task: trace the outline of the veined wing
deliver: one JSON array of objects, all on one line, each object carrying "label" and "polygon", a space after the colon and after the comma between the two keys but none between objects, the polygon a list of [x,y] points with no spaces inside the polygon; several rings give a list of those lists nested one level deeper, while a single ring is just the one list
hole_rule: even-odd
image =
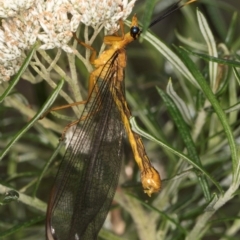
[{"label": "veined wing", "polygon": [[55,181],[48,206],[46,229],[48,238],[50,239],[69,240],[82,240],[97,239],[98,233],[104,222],[112,202],[118,182],[122,159],[122,138],[124,127],[121,121],[121,116],[113,98],[115,90],[124,92],[122,79],[118,79],[119,75],[118,64],[118,54],[117,51],[103,68],[101,75],[105,79],[98,79],[90,98],[83,111],[81,118],[86,119],[79,123],[74,133],[71,141],[61,162]]}]

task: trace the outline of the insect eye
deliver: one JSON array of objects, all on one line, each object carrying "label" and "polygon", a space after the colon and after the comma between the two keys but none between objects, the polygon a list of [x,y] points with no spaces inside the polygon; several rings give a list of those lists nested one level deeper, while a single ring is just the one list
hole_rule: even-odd
[{"label": "insect eye", "polygon": [[138,38],[141,32],[142,31],[138,28],[140,27],[133,26],[135,27],[131,27],[130,32],[131,36],[135,39]]}]

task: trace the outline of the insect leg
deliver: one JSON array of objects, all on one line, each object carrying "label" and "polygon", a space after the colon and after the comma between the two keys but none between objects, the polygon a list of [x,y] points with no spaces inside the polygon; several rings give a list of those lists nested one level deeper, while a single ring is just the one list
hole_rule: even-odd
[{"label": "insect leg", "polygon": [[73,33],[73,35],[75,39],[78,43],[79,44],[83,46],[91,51],[91,55],[89,60],[92,65],[94,61],[97,57],[97,51],[91,46],[87,44],[86,43],[79,40],[75,33]]},{"label": "insect leg", "polygon": [[[76,106],[87,103],[90,96],[94,88],[96,82],[96,78],[94,74],[91,74],[89,78],[88,95],[87,100],[83,100],[83,101],[76,102],[69,104],[56,107],[54,107],[50,109],[43,114],[40,119],[42,119],[49,113],[53,111],[56,111],[71,107]],[[96,58],[96,50],[89,45],[83,42],[82,42],[77,38],[75,33],[73,33],[74,38],[78,41],[78,43],[91,50],[92,52],[90,59],[91,64],[93,63]],[[95,87],[95,92],[97,92],[97,87]]]}]

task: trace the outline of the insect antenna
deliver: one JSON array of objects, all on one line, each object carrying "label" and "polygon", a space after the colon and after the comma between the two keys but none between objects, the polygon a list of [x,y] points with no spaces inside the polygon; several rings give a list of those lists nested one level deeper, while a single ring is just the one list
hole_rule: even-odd
[{"label": "insect antenna", "polygon": [[164,14],[160,14],[162,15],[160,16],[151,22],[149,26],[148,25],[149,29],[151,27],[171,14],[176,11],[189,4],[198,0],[190,0],[187,2],[181,5],[179,5],[182,0],[179,0],[179,1],[172,5],[167,9],[166,10]]}]

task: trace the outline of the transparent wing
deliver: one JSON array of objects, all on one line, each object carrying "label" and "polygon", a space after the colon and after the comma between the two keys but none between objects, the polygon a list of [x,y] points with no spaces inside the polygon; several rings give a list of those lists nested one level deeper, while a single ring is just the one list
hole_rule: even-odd
[{"label": "transparent wing", "polygon": [[86,119],[78,124],[71,141],[61,162],[52,191],[48,207],[46,228],[48,233],[51,232],[53,239],[66,240],[73,240],[78,239],[83,240],[96,239],[106,217],[112,202],[118,182],[122,159],[122,139],[124,127],[121,121],[120,113],[114,102],[114,91],[123,91],[123,80],[118,89],[116,87],[116,80],[119,83],[116,69],[118,57],[116,53],[103,68],[104,79],[98,79],[90,98],[83,111],[82,117]]}]

